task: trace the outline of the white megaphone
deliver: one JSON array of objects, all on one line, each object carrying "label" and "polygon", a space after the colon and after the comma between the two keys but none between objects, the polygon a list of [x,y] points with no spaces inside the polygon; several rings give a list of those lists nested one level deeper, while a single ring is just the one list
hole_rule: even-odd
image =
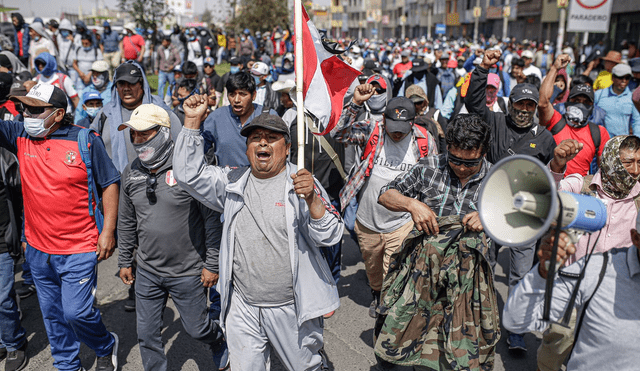
[{"label": "white megaphone", "polygon": [[590,233],[602,229],[606,223],[607,217],[606,207],[602,201],[594,197],[557,191],[555,182],[551,174],[541,162],[533,157],[522,155],[516,155],[505,158],[494,165],[486,176],[480,190],[478,210],[481,222],[485,231],[494,241],[503,246],[514,247],[528,245],[541,238],[551,226],[555,226],[560,212],[562,214],[561,229],[568,231],[576,243],[577,233]]}]

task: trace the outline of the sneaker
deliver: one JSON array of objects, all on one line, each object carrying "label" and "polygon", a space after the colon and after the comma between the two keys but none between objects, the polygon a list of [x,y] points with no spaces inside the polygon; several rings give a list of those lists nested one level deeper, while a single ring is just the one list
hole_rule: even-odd
[{"label": "sneaker", "polygon": [[320,371],[328,371],[330,370],[329,366],[329,362],[328,358],[324,349],[324,347],[323,347],[319,350],[319,354],[321,357],[321,366]]},{"label": "sneaker", "polygon": [[[216,344],[210,346],[214,363],[218,370],[225,370],[229,367],[230,361],[228,348],[225,340],[222,340]],[[219,320],[215,320],[214,322],[219,325]]]},{"label": "sneaker", "polygon": [[376,314],[377,304],[377,300],[374,298],[369,307],[369,316],[372,318],[377,318],[377,312]]},{"label": "sneaker", "polygon": [[119,340],[118,335],[111,331],[111,334],[114,338],[115,342],[111,354],[103,357],[97,357],[96,366],[96,371],[116,371],[118,367],[117,353],[118,353]]},{"label": "sneaker", "polygon": [[510,333],[507,339],[507,343],[510,351],[514,351],[525,352],[527,351],[526,345],[522,334],[518,334]]},{"label": "sneaker", "polygon": [[26,350],[28,343],[26,340],[25,343],[18,349],[14,351],[8,352],[5,365],[5,371],[15,371],[22,370],[26,367],[28,362],[28,358],[26,354]]},{"label": "sneaker", "polygon": [[126,298],[124,302],[124,310],[127,312],[133,312],[136,310],[136,306],[135,299],[130,298]]},{"label": "sneaker", "polygon": [[23,299],[27,298],[35,293],[36,293],[36,288],[34,284],[30,284],[25,285],[24,282],[21,287],[16,290],[16,294],[22,299]]}]

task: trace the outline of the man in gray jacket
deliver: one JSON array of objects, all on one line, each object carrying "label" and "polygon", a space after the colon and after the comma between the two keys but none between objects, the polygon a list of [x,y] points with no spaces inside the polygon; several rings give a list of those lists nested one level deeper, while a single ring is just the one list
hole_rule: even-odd
[{"label": "man in gray jacket", "polygon": [[265,114],[261,115],[242,128],[241,134],[247,138],[246,155],[251,166],[235,169],[207,166],[204,157],[204,142],[199,129],[207,110],[206,96],[193,95],[184,102],[185,116],[184,128],[176,141],[174,156],[174,176],[180,185],[198,200],[216,211],[223,212],[224,222],[220,253],[220,277],[217,288],[221,296],[221,317],[233,369],[243,371],[267,371],[270,349],[275,349],[287,370],[319,370],[323,368],[321,353],[323,344],[322,315],[336,309],[340,305],[336,286],[320,248],[334,245],[342,238],[343,224],[338,213],[329,203],[327,193],[306,169],[299,170],[286,160],[290,147],[290,137],[288,127],[278,116]]},{"label": "man in gray jacket", "polygon": [[[170,119],[168,113],[162,108],[153,104],[143,104],[134,110],[130,120],[120,125],[119,130],[130,129],[132,144],[138,156],[123,170],[118,222],[120,279],[129,286],[136,280],[136,306],[138,339],[144,370],[167,370],[167,360],[163,347],[161,336],[163,310],[169,294],[178,309],[184,328],[190,336],[211,346],[217,368],[224,369],[228,363],[219,325],[208,318],[206,289],[214,285],[218,278],[218,251],[206,239],[206,223],[215,213],[197,201],[176,184],[172,169],[173,141],[170,134]],[[137,245],[137,273],[132,270],[133,252]]]}]

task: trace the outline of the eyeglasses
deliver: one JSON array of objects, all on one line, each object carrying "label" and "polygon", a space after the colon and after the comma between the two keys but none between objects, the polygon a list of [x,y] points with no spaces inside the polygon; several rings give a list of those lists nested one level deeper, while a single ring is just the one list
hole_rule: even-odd
[{"label": "eyeglasses", "polygon": [[29,106],[22,104],[15,108],[23,112],[26,116],[35,117],[40,115],[49,107],[37,107]]},{"label": "eyeglasses", "polygon": [[387,90],[380,87],[377,88],[375,88],[375,91],[379,94],[385,93],[386,91]]},{"label": "eyeglasses", "polygon": [[478,166],[482,161],[484,157],[480,157],[475,159],[464,159],[457,157],[453,155],[448,150],[448,161],[457,166],[462,166],[469,167],[469,168]]},{"label": "eyeglasses", "polygon": [[149,201],[151,205],[153,205],[157,202],[157,198],[155,192],[155,191],[157,184],[157,178],[155,174],[151,174],[147,177],[146,182],[146,194]]},{"label": "eyeglasses", "polygon": [[613,75],[614,78],[621,80],[629,81],[631,78],[632,77],[628,75],[621,77]]}]

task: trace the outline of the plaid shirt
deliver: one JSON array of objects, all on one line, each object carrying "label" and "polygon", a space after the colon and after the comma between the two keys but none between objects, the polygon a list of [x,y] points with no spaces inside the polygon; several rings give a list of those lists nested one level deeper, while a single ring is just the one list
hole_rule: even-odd
[{"label": "plaid shirt", "polygon": [[[372,122],[371,120],[364,120],[356,122],[356,118],[362,106],[359,106],[352,102],[346,105],[336,126],[331,130],[330,135],[340,142],[354,145],[358,145],[364,148],[376,125],[379,125],[379,133],[385,133],[384,125],[383,121]],[[357,194],[364,184],[367,178],[366,171],[370,162],[371,156],[378,157],[383,146],[386,135],[380,135],[375,150],[371,151],[368,157],[359,163],[340,192],[340,203],[343,211],[350,202],[353,197]],[[431,135],[428,135],[429,147],[428,152],[429,156],[437,155],[437,144]],[[425,138],[422,132],[414,125],[413,128],[413,134],[414,138]],[[416,158],[420,158],[420,150],[415,140],[412,146]]]},{"label": "plaid shirt", "polygon": [[477,205],[479,194],[480,186],[491,165],[484,157],[480,171],[476,174],[463,186],[450,168],[445,154],[440,155],[422,158],[419,162],[406,173],[402,174],[381,189],[380,194],[392,188],[398,191],[404,196],[417,199],[429,206],[438,217],[454,215],[459,215],[462,219],[467,213],[478,211]]}]

